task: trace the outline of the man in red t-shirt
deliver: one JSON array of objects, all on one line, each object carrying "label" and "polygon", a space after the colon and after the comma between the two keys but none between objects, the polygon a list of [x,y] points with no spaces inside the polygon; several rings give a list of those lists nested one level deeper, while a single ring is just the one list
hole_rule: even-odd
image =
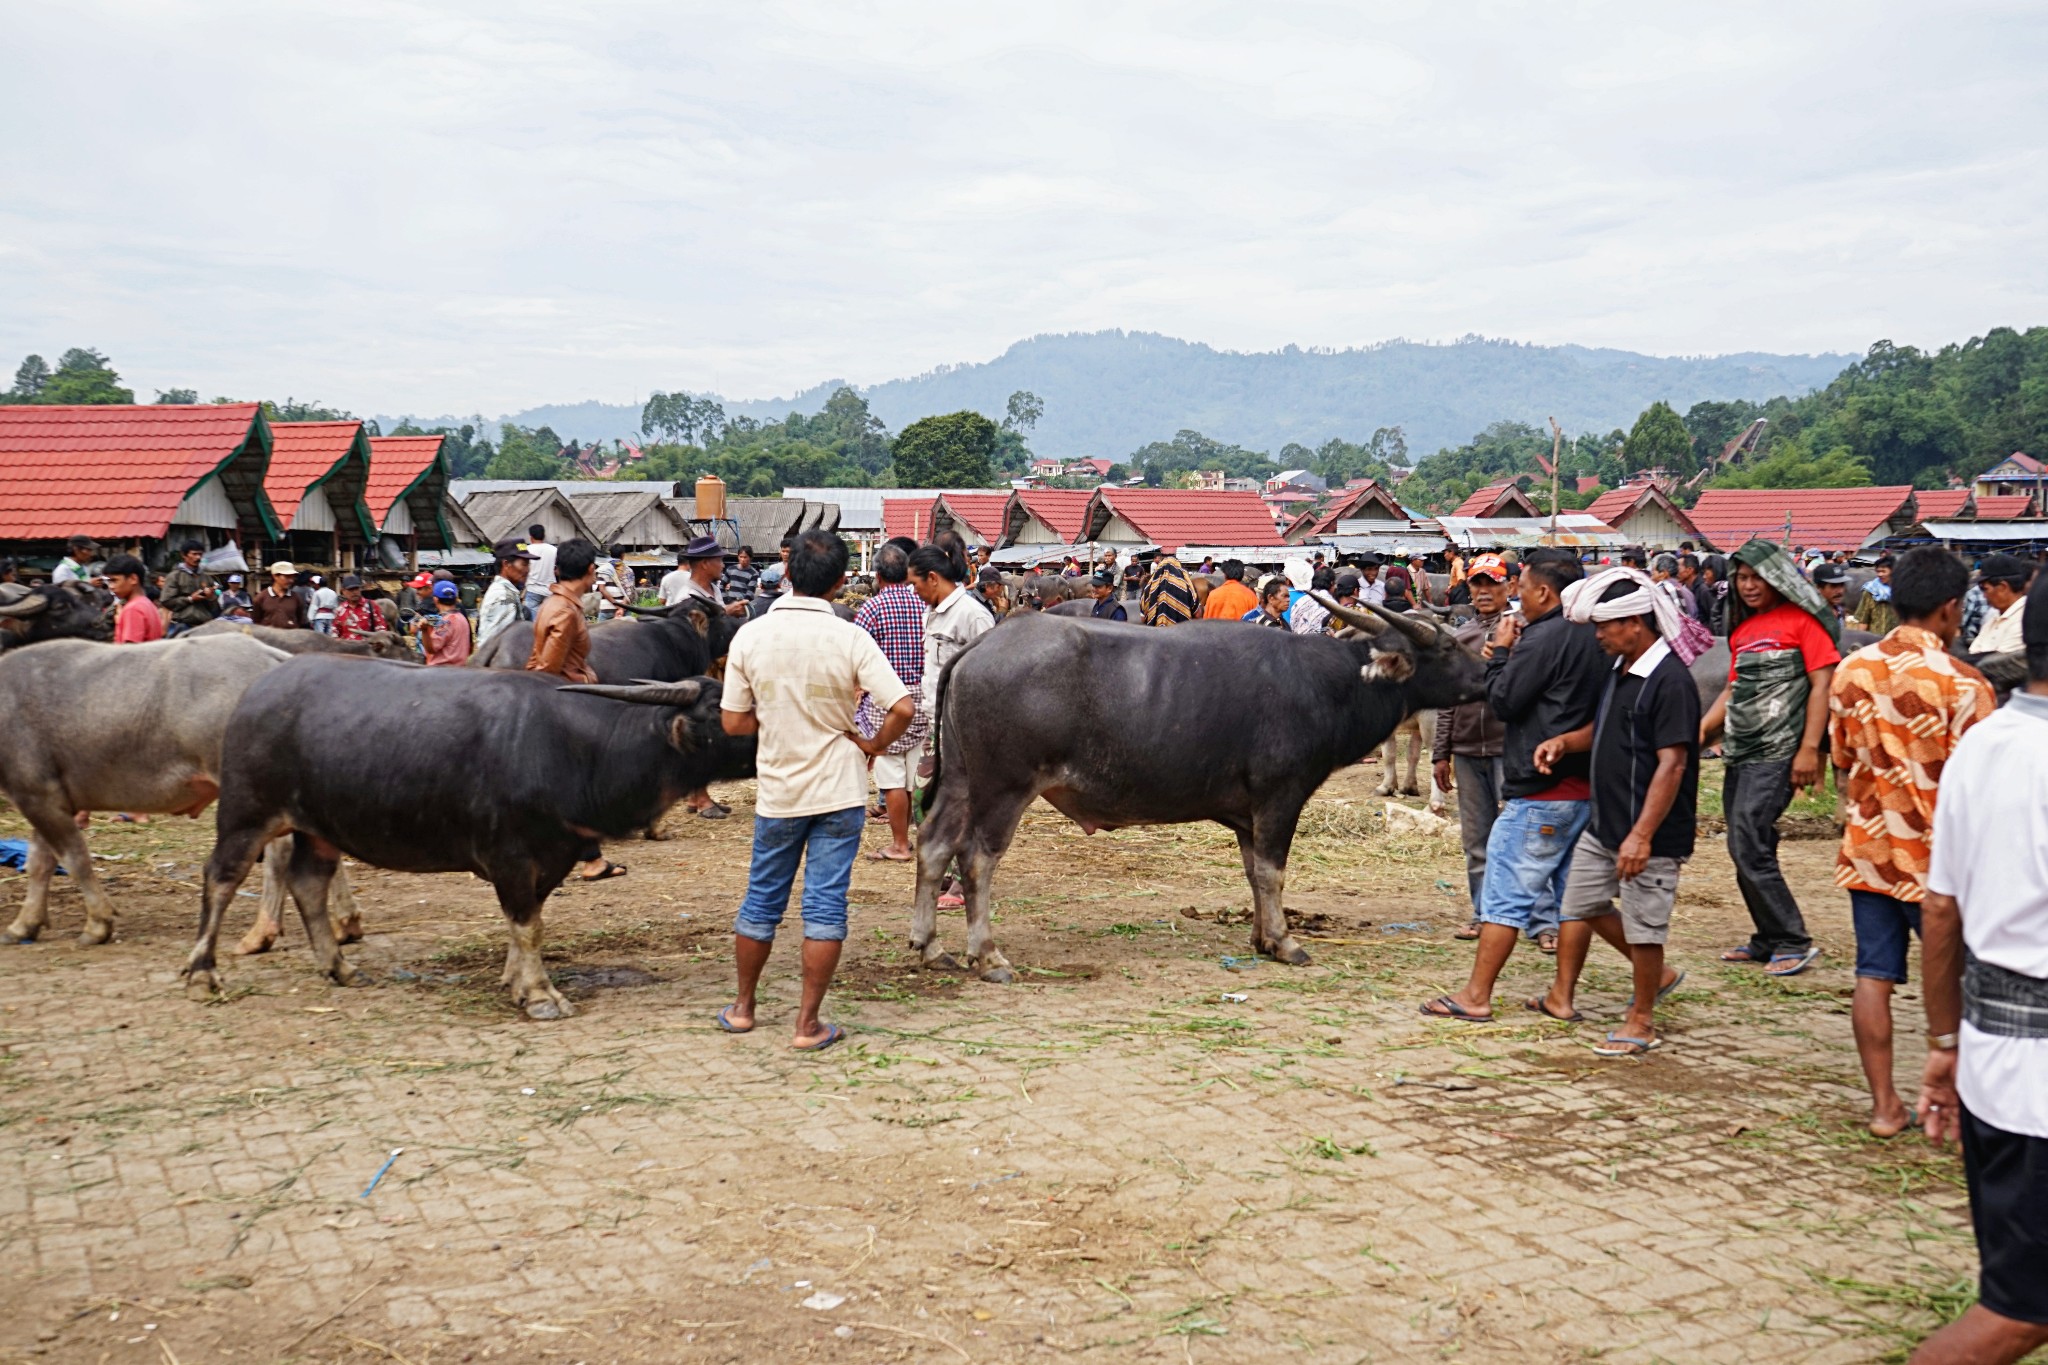
[{"label": "man in red t-shirt", "polygon": [[1728,962],[1764,962],[1772,976],[1802,973],[1818,955],[1779,863],[1777,823],[1797,788],[1813,785],[1821,777],[1820,743],[1828,721],[1828,695],[1841,650],[1824,600],[1777,545],[1756,539],[1734,554],[1730,680],[1702,719],[1701,744],[1711,743],[1725,729],[1723,802],[1729,856],[1756,931],[1749,942],[1721,955]]},{"label": "man in red t-shirt", "polygon": [[341,578],[341,599],[337,605],[333,622],[333,630],[336,638],[346,641],[359,641],[386,628],[383,616],[374,603],[363,596],[362,580],[351,573]]},{"label": "man in red t-shirt", "polygon": [[149,597],[144,586],[145,567],[137,557],[123,554],[115,557],[103,567],[110,589],[122,604],[116,617],[114,644],[146,643],[164,639],[165,628],[159,608]]}]

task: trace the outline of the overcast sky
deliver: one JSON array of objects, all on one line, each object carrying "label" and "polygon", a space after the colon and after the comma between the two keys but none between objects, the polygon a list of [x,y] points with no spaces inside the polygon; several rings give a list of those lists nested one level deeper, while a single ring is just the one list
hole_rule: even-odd
[{"label": "overcast sky", "polygon": [[0,384],[22,354],[97,345],[145,399],[171,384],[236,396],[314,397],[361,411],[501,412],[545,401],[634,400],[659,387],[767,398],[834,376],[867,383],[991,355],[1033,333],[1130,327],[1246,350],[1476,334],[1674,353],[1860,350],[1878,336],[1926,345],[2048,320],[2048,7],[2037,3],[1473,4],[762,3],[180,3],[70,1],[10,7],[0,62],[6,137],[0,234]]}]

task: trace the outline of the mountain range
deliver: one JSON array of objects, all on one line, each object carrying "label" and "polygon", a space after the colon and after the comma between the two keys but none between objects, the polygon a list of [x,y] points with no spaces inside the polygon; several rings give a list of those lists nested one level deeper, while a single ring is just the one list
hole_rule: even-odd
[{"label": "mountain range", "polygon": [[[1232,352],[1152,333],[1104,331],[1031,337],[990,361],[954,365],[857,389],[892,433],[924,416],[972,408],[1000,422],[1011,392],[1029,389],[1045,403],[1029,445],[1042,455],[1118,457],[1189,427],[1214,439],[1276,454],[1290,441],[1313,447],[1334,436],[1361,442],[1380,426],[1401,426],[1413,457],[1465,442],[1489,423],[1506,418],[1542,425],[1554,415],[1568,434],[1628,427],[1648,404],[1663,398],[1682,413],[1696,401],[1796,396],[1825,385],[1857,357],[1848,354],[1786,355],[1752,352],[1716,356],[1664,357],[1576,345],[1545,346],[1471,337],[1442,345],[1401,340],[1342,350],[1290,346],[1274,352]],[[497,419],[585,441],[635,437],[641,416],[638,405],[590,402],[537,405]],[[728,415],[768,420],[817,411],[841,382],[828,380],[783,399],[722,401]],[[425,425],[456,424],[463,418],[413,418]],[[399,418],[379,417],[387,432]]]}]

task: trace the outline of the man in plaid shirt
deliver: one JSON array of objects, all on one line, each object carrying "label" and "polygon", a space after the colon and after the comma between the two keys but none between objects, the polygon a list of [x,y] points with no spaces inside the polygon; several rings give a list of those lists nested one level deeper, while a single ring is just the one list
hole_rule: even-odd
[{"label": "man in plaid shirt", "polygon": [[[913,855],[909,843],[910,779],[918,763],[927,726],[919,688],[924,669],[925,604],[908,584],[908,552],[899,540],[891,540],[878,551],[874,562],[878,589],[859,610],[854,622],[873,637],[898,677],[908,686],[917,709],[912,725],[889,751],[872,759],[872,772],[887,816],[891,837],[889,845],[869,856],[875,860],[909,862]],[[884,714],[863,694],[855,718],[864,736],[871,737],[880,729]]]}]

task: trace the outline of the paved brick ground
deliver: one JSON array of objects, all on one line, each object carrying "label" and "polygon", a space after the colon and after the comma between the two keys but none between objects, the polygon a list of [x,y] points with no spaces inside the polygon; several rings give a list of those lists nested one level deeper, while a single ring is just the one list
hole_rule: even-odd
[{"label": "paved brick ground", "polygon": [[[742,880],[747,823],[675,820],[675,842],[613,850],[635,868],[627,881],[562,893],[548,915],[552,965],[583,1003],[577,1019],[547,1026],[516,1020],[495,984],[503,937],[480,883],[359,872],[372,937],[351,952],[382,984],[343,992],[312,978],[295,926],[282,953],[233,964],[225,1003],[190,1005],[176,983],[207,825],[94,828],[125,917],[114,945],[72,947],[80,907],[67,890],[49,944],[0,950],[0,1240],[12,1272],[0,1288],[0,1354],[71,1360],[1014,1360],[1866,1361],[1928,1322],[1910,1303],[1973,1273],[1956,1163],[1919,1145],[1867,1140],[1846,1011],[1848,932],[1820,842],[1786,846],[1831,966],[1787,984],[1712,962],[1741,920],[1723,855],[1710,847],[1686,874],[1676,960],[1693,974],[1671,1003],[1667,1049],[1642,1062],[1600,1063],[1587,1047],[1618,1014],[1626,979],[1597,957],[1578,1029],[1541,1021],[1518,1006],[1547,977],[1547,959],[1517,956],[1488,1027],[1426,1022],[1415,1004],[1463,978],[1454,843],[1373,837],[1361,780],[1335,782],[1308,822],[1290,899],[1322,940],[1314,967],[1226,972],[1218,958],[1245,952],[1242,883],[1227,836],[1196,828],[1082,838],[1047,812],[1032,816],[1003,882],[1003,945],[1033,972],[1009,990],[910,971],[902,945],[906,871],[863,863],[856,879],[857,927],[835,1016],[854,1026],[850,1044],[816,1059],[789,1052],[790,965],[778,962],[762,1030],[731,1039],[709,1024],[730,986],[725,926]],[[1901,999],[1902,1073],[1915,1065],[1911,991]],[[391,1148],[404,1149],[372,1196],[359,1195]]]}]

